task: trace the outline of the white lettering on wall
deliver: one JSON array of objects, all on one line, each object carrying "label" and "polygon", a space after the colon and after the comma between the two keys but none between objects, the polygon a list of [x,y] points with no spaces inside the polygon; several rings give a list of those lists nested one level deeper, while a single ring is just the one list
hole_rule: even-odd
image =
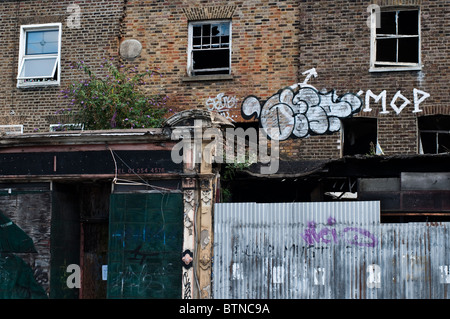
[{"label": "white lettering on wall", "polygon": [[[385,90],[382,91],[377,95],[370,89],[365,92],[361,90],[356,94],[360,96],[365,94],[365,104],[362,112],[372,112],[371,101],[375,103],[379,103],[381,101],[382,110],[379,114],[389,114],[390,112],[387,108],[387,91]],[[394,110],[397,115],[400,114],[407,105],[411,104],[411,100],[406,97],[401,91],[397,91],[394,95],[389,104],[392,109]],[[422,110],[419,105],[428,98],[430,94],[424,91],[414,88],[413,91],[413,104],[414,106],[413,113],[422,112]],[[403,101],[403,103],[399,103]]]}]

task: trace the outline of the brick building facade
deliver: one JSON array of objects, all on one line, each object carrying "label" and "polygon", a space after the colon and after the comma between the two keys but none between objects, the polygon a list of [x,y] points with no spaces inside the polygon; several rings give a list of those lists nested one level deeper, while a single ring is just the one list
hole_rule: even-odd
[{"label": "brick building facade", "polygon": [[[298,4],[294,1],[284,1],[276,4],[269,1],[252,2],[248,1],[147,1],[127,1],[122,33],[122,40],[135,39],[141,42],[143,47],[141,55],[135,59],[126,62],[130,65],[144,68],[148,66],[158,68],[163,75],[162,88],[169,96],[174,107],[179,110],[198,107],[211,107],[213,102],[208,103],[208,99],[216,99],[222,93],[222,103],[227,97],[232,107],[229,117],[236,121],[241,121],[239,105],[244,97],[251,94],[267,97],[282,86],[296,82],[298,68],[299,40]],[[215,23],[225,22],[231,33],[226,37],[230,42],[226,47],[231,50],[230,69],[220,74],[210,74],[204,73],[197,75],[189,74],[190,24],[201,24],[209,21]]]},{"label": "brick building facade", "polygon": [[[43,224],[51,223],[49,211],[53,213],[61,236],[76,235],[69,239],[74,259],[86,265],[83,271],[85,285],[90,281],[100,282],[96,270],[107,257],[108,208],[112,185],[121,177],[137,180],[159,181],[163,187],[181,192],[185,215],[196,219],[201,227],[199,235],[191,233],[193,220],[185,219],[183,226],[183,261],[187,265],[194,249],[198,249],[193,265],[202,286],[184,290],[192,297],[210,297],[213,203],[220,200],[218,189],[227,187],[233,202],[299,202],[349,199],[381,201],[382,220],[446,220],[450,217],[448,154],[450,147],[450,128],[447,80],[449,49],[449,10],[444,1],[407,0],[347,1],[314,1],[310,0],[258,1],[137,1],[133,0],[87,1],[9,0],[2,2],[0,19],[4,30],[0,39],[3,62],[0,67],[0,123],[2,131],[10,133],[17,128],[26,135],[2,137],[0,152],[6,164],[0,175],[2,201],[10,206],[25,192],[45,201],[39,212]],[[132,170],[120,176],[110,157],[116,151],[138,164],[154,150],[163,150],[167,162],[172,143],[163,129],[154,138],[145,132],[110,133],[110,140],[98,132],[62,135],[42,134],[65,119],[55,113],[70,106],[61,91],[83,75],[70,65],[83,60],[101,74],[103,60],[112,58],[118,66],[158,70],[162,77],[147,87],[149,91],[167,95],[173,122],[189,124],[196,114],[214,124],[217,118],[205,116],[210,111],[218,112],[238,127],[255,127],[275,130],[272,140],[279,140],[280,160],[278,172],[270,175],[260,174],[260,163],[235,174],[233,180],[225,181],[224,166],[193,165],[188,173],[177,166],[176,175],[153,174],[144,168],[138,176]],[[43,231],[39,257],[29,259],[35,270],[42,267],[44,287],[49,292],[50,257],[69,252],[62,244],[53,246],[60,250],[52,255],[50,228]],[[107,165],[82,164],[91,173],[79,172],[73,161],[100,149]],[[84,285],[82,297],[105,297],[107,283],[101,282],[101,291]],[[11,216],[31,202],[24,196],[20,206],[6,212],[15,222],[19,215]],[[34,156],[39,152],[44,153],[45,174],[39,173],[41,163]],[[57,220],[70,212],[71,232],[64,232],[65,219]],[[183,267],[183,280],[194,280],[192,268]],[[62,159],[66,161],[71,175],[58,172]],[[19,158],[24,165],[17,176],[14,158]],[[59,260],[57,266],[62,277],[66,260]],[[118,187],[132,193],[134,184]],[[203,213],[194,214],[196,204],[200,205]],[[89,207],[85,216],[80,207]],[[38,173],[31,176],[27,169]]]},{"label": "brick building facade", "polygon": [[[159,68],[164,76],[160,88],[171,98],[173,108],[178,110],[198,107],[218,111],[232,120],[236,126],[248,127],[273,128],[279,132],[280,170],[268,179],[259,173],[259,167],[236,178],[233,201],[304,201],[329,199],[324,194],[341,190],[355,193],[365,178],[389,178],[398,182],[403,174],[408,172],[438,174],[448,172],[444,165],[450,145],[450,124],[447,83],[444,79],[448,69],[448,8],[440,1],[380,1],[373,2],[365,1],[288,1],[269,2],[235,1],[144,2],[128,1],[120,41],[132,39],[141,41],[143,49],[138,57],[123,61],[129,65],[143,68],[150,64]],[[382,207],[396,216],[420,209],[429,212],[448,211],[448,204],[439,204],[428,211],[418,203],[416,208],[406,208],[399,201],[392,208]],[[341,168],[333,172],[334,163]],[[356,157],[357,164],[348,163]],[[361,166],[358,172],[351,167]],[[360,191],[359,198],[367,198]]]},{"label": "brick building facade", "polygon": [[[142,50],[135,59],[122,59],[121,63],[143,69],[152,68],[161,71],[162,79],[150,89],[169,95],[169,108],[178,110],[202,107],[218,110],[223,107],[234,122],[244,122],[240,108],[246,96],[254,95],[263,102],[282,88],[304,81],[304,72],[314,68],[318,77],[310,77],[308,83],[321,91],[334,91],[339,95],[349,92],[358,93],[366,105],[354,116],[372,119],[376,131],[372,133],[385,154],[419,154],[418,121],[421,117],[435,114],[448,115],[446,82],[442,77],[448,68],[447,27],[448,10],[441,2],[411,1],[380,1],[372,5],[366,1],[327,1],[318,3],[306,1],[255,2],[247,1],[178,1],[121,1],[79,2],[72,8],[70,2],[22,1],[6,1],[2,9],[4,26],[2,76],[2,123],[23,125],[23,132],[48,131],[50,125],[61,121],[54,113],[69,106],[60,91],[82,76],[79,71],[71,68],[73,62],[84,61],[99,71],[103,58],[118,58],[119,45],[129,38],[141,42]],[[419,67],[410,71],[387,71],[371,70],[371,32],[369,11],[402,10],[418,10],[418,36],[420,55]],[[61,23],[61,41],[60,63],[57,67],[60,80],[57,86],[19,86],[17,78],[20,66],[20,26]],[[192,24],[227,22],[229,29],[229,69],[221,74],[190,74],[193,35],[189,33]],[[331,159],[346,155],[343,136],[338,132],[303,139],[290,138],[280,144],[281,158],[288,160]],[[382,23],[390,24],[388,15]]]},{"label": "brick building facade", "polygon": [[[378,142],[386,155],[401,154],[419,154],[418,121],[421,117],[434,114],[449,115],[447,82],[442,78],[447,72],[449,51],[447,47],[449,26],[444,17],[450,13],[443,3],[432,1],[378,1],[370,8],[368,1],[323,1],[319,3],[305,0],[300,6],[300,14],[303,30],[300,35],[300,71],[316,66],[319,76],[312,82],[319,88],[336,89],[341,94],[347,91],[356,93],[362,91],[362,100],[370,102],[370,106],[366,105],[356,116],[376,119]],[[381,13],[387,10],[419,10],[419,29],[414,32],[419,35],[421,60],[419,68],[413,71],[391,71],[379,72],[371,71],[371,30],[368,25],[368,8]],[[311,154],[309,150],[323,137],[301,141],[299,146],[301,157],[340,157],[338,146],[344,147],[335,141],[339,140],[339,134],[324,138],[329,141],[326,147],[331,153]],[[417,113],[414,107],[414,89],[426,92],[429,96],[420,105]],[[386,108],[382,108],[382,100],[375,102],[371,96],[368,100],[368,90],[377,96],[386,90],[385,104]],[[391,106],[392,102],[398,109],[406,99],[410,102],[402,109],[394,110]],[[389,24],[388,18],[380,20],[380,24]],[[417,98],[423,97],[421,93],[416,93]],[[327,15],[333,13],[332,19]],[[399,91],[403,97],[396,95]]]},{"label": "brick building facade", "polygon": [[[2,18],[2,46],[1,53],[3,60],[0,66],[0,78],[2,85],[0,90],[1,102],[1,108],[0,121],[1,125],[23,125],[23,133],[36,132],[49,132],[51,124],[58,124],[60,120],[55,113],[70,106],[60,91],[66,88],[73,82],[82,78],[82,74],[77,70],[71,68],[72,64],[81,61],[88,63],[97,71],[101,71],[100,66],[104,58],[117,57],[118,36],[120,28],[120,23],[123,13],[123,1],[77,1],[78,7],[71,1],[4,1],[1,8]],[[17,78],[22,61],[21,54],[21,30],[27,30],[25,26],[31,26],[27,31],[35,32],[43,28],[56,30],[60,25],[60,44],[59,61],[56,68],[59,84],[44,83],[44,85],[19,85]]]},{"label": "brick building facade", "polygon": [[[136,39],[142,42],[143,48],[141,55],[128,64],[142,66],[151,65],[159,68],[164,75],[163,87],[176,108],[211,107],[215,101],[223,106],[228,101],[233,101],[230,117],[237,122],[243,122],[240,107],[246,96],[253,95],[264,101],[281,89],[305,80],[304,72],[314,68],[318,77],[310,77],[308,83],[321,91],[334,91],[339,95],[351,92],[358,94],[366,105],[354,116],[367,118],[373,121],[374,144],[378,144],[386,155],[420,153],[418,130],[418,118],[432,114],[448,115],[446,81],[442,81],[442,76],[448,67],[446,61],[449,52],[445,45],[448,41],[446,15],[448,11],[441,2],[413,1],[379,1],[373,4],[367,1],[315,1],[245,2],[222,1],[208,2],[127,2],[122,39]],[[406,33],[413,33],[419,43],[416,49],[419,59],[415,68],[373,68],[371,64],[375,40],[370,33],[376,32],[370,24],[372,11],[383,16],[382,23],[388,26],[393,22],[391,15],[383,12],[412,12],[416,30]],[[231,21],[231,66],[228,76],[189,76],[189,67],[190,42],[189,25],[205,21]],[[337,132],[303,139],[288,139],[280,144],[282,158],[289,160],[330,159],[353,154],[344,152],[344,136]],[[367,144],[366,153],[371,152]]]}]

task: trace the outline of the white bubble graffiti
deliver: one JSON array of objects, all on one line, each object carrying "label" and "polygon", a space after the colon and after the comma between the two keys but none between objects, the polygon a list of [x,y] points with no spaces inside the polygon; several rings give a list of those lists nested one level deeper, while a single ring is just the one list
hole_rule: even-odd
[{"label": "white bubble graffiti", "polygon": [[[377,95],[369,89],[365,92],[361,90],[355,94],[349,93],[338,96],[334,90],[324,93],[318,91],[314,86],[306,83],[313,77],[317,77],[316,69],[312,68],[302,73],[306,79],[302,82],[282,89],[262,103],[256,96],[247,96],[241,106],[241,114],[244,119],[257,119],[266,135],[273,140],[285,140],[289,138],[303,138],[313,135],[333,134],[341,129],[341,119],[348,118],[361,111],[366,112],[371,112],[371,98],[376,103],[381,102],[382,109],[379,114],[389,114],[386,89]],[[413,103],[398,90],[389,104],[398,116],[410,103],[414,105],[413,113],[423,112],[419,105],[431,96],[428,92],[413,88]]]},{"label": "white bubble graffiti", "polygon": [[284,88],[271,97],[261,105],[258,99],[254,96],[248,96],[242,103],[241,111],[243,118],[247,119],[258,118],[261,126],[269,137],[274,140],[285,140],[291,137],[298,138],[303,138],[313,135],[331,134],[340,130],[340,119],[350,117],[354,114],[360,112],[361,108],[363,104],[361,99],[358,95],[351,93],[347,93],[338,97],[334,90],[324,93],[319,92],[313,86],[301,86],[297,92],[294,91],[296,86]]}]

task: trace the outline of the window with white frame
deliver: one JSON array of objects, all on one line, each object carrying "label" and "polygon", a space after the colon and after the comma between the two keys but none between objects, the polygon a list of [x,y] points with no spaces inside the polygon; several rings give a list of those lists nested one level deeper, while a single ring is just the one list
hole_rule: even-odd
[{"label": "window with white frame", "polygon": [[23,125],[18,124],[16,125],[0,125],[0,134],[11,135],[23,134]]},{"label": "window with white frame", "polygon": [[51,24],[29,25],[22,25],[20,30],[19,67],[18,65],[17,87],[28,87],[54,85],[59,85],[60,81],[60,63],[61,41],[61,23],[53,23]]},{"label": "window with white frame", "polygon": [[450,115],[431,115],[429,116],[423,116],[418,118],[419,140],[419,154],[433,154],[450,153]]},{"label": "window with white frame", "polygon": [[188,72],[189,76],[207,75],[226,74],[230,74],[231,68],[231,21],[227,20],[220,20],[218,21],[198,21],[189,23],[189,37],[188,60]]},{"label": "window with white frame", "polygon": [[84,125],[79,123],[69,123],[67,124],[50,124],[50,132],[71,131],[83,131],[84,129]]},{"label": "window with white frame", "polygon": [[371,60],[370,71],[391,71],[414,70],[420,70],[421,66],[420,24],[420,12],[418,8],[403,8],[401,9],[384,9],[372,12],[371,45]]}]

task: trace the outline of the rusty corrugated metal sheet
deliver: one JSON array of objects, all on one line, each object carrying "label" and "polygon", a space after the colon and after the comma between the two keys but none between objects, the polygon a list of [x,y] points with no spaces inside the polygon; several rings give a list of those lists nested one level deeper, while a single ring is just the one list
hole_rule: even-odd
[{"label": "rusty corrugated metal sheet", "polygon": [[450,256],[446,249],[449,245],[448,223],[434,225],[421,223],[399,224],[379,224],[379,202],[325,202],[321,203],[282,203],[266,204],[244,203],[216,204],[214,217],[215,233],[213,279],[214,298],[278,298],[337,298],[341,299],[368,298],[448,298]]}]

